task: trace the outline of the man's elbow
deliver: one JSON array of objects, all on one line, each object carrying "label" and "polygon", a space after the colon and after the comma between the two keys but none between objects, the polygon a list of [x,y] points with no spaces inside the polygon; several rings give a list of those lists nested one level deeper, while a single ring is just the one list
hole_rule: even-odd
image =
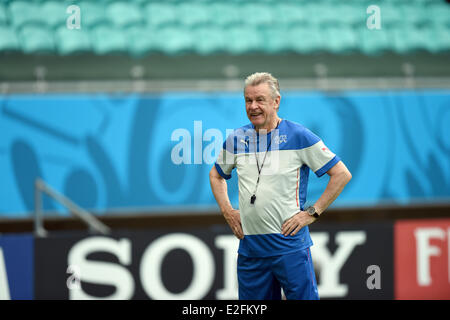
[{"label": "man's elbow", "polygon": [[350,171],[347,168],[344,172],[344,179],[346,185],[352,178],[352,175]]},{"label": "man's elbow", "polygon": [[348,171],[347,178],[347,183],[352,179],[352,175],[350,171]]},{"label": "man's elbow", "polygon": [[343,162],[340,162],[334,166],[328,173],[332,179],[339,183],[341,183],[345,185],[352,179],[352,175],[348,169]]},{"label": "man's elbow", "polygon": [[336,168],[338,170],[335,170],[332,174],[335,178],[335,179],[344,185],[345,185],[352,179],[352,175],[351,173],[345,165],[341,165],[340,167]]}]

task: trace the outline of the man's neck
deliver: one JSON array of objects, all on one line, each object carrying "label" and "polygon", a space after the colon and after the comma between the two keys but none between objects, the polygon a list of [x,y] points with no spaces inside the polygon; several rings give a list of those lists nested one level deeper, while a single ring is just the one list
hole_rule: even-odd
[{"label": "man's neck", "polygon": [[258,127],[255,126],[255,129],[257,133],[260,133],[260,130],[262,130],[262,133],[268,133],[275,129],[279,124],[281,121],[281,120],[277,115],[269,124],[264,126]]}]

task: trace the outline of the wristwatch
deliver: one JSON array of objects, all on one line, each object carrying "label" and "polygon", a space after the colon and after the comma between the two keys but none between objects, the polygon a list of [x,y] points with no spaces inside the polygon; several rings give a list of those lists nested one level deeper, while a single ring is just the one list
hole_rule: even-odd
[{"label": "wristwatch", "polygon": [[316,211],[315,207],[311,206],[307,208],[306,211],[309,215],[315,217],[315,218],[319,218],[319,214]]}]

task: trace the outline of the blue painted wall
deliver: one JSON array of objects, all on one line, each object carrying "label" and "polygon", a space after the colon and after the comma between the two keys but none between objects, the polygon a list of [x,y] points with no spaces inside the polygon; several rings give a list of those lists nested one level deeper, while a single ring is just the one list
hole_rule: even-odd
[{"label": "blue painted wall", "polygon": [[[225,139],[227,130],[247,124],[242,93],[172,93],[158,95],[20,95],[0,96],[0,216],[30,216],[34,206],[33,181],[37,175],[82,206],[101,214],[109,209],[140,210],[181,210],[187,206],[198,208],[214,208],[215,202],[210,189],[208,175],[211,165],[200,157],[201,164],[177,165],[171,161],[171,150],[180,142],[170,139],[176,129],[186,129],[191,135],[191,158],[194,163],[194,147],[209,129],[217,128]],[[283,94],[279,116],[303,124],[322,138],[328,147],[342,158],[353,174],[353,179],[333,206],[370,206],[382,203],[450,202],[450,91],[438,90],[420,91],[353,91],[328,94],[320,92],[287,92]],[[327,177],[317,178],[312,174],[308,190],[308,203],[315,201],[327,184]],[[235,174],[229,182],[230,199],[237,205],[237,179]],[[201,121],[200,139],[194,142],[194,121]],[[203,152],[209,146],[223,142],[214,140],[200,142]],[[46,209],[61,209],[52,201],[45,198],[44,205]]]}]

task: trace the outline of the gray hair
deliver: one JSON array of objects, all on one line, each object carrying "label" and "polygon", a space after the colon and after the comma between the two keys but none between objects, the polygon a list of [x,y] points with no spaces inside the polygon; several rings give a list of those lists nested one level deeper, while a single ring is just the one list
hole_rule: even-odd
[{"label": "gray hair", "polygon": [[258,72],[252,74],[246,78],[245,82],[244,91],[244,95],[245,93],[245,88],[247,88],[247,86],[256,86],[263,83],[267,83],[269,86],[273,99],[276,99],[279,95],[280,97],[280,89],[278,80],[269,73],[265,72]]}]

